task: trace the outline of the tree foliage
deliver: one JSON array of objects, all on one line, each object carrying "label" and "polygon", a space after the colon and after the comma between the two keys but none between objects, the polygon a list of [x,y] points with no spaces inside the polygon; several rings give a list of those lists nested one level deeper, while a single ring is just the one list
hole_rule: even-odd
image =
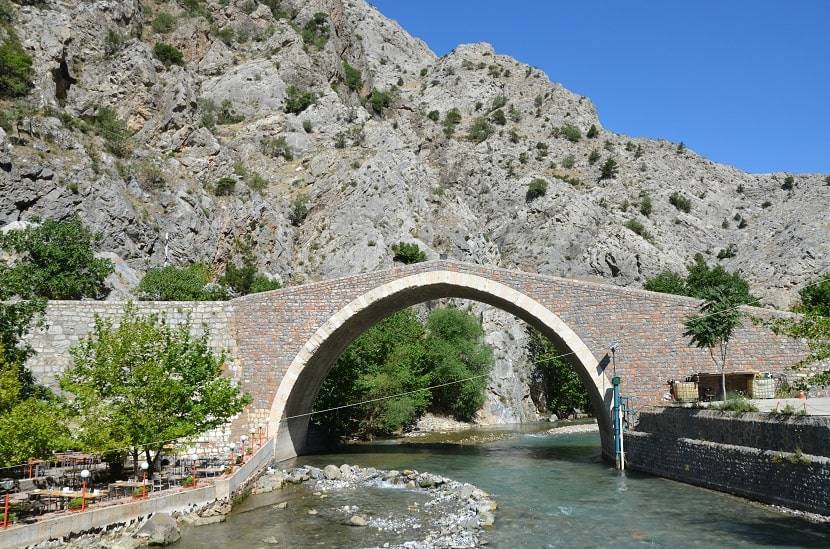
[{"label": "tree foliage", "polygon": [[79,441],[90,451],[105,452],[127,447],[144,450],[149,462],[152,451],[159,452],[163,441],[191,437],[220,426],[243,409],[250,401],[250,397],[242,394],[229,378],[222,375],[225,355],[217,355],[209,348],[207,332],[197,337],[192,336],[189,322],[173,327],[156,315],[141,317],[136,314],[133,307],[128,306],[117,326],[110,320],[97,318],[92,332],[70,350],[75,364],[60,377],[60,387],[72,394],[72,405],[77,411]]},{"label": "tree foliage", "polygon": [[293,85],[289,85],[286,91],[285,113],[299,114],[315,102],[315,95],[312,91],[303,90]]},{"label": "tree foliage", "polygon": [[214,271],[207,265],[198,263],[184,267],[172,266],[150,269],[145,274],[135,291],[136,295],[140,300],[173,301],[203,301],[224,300],[228,298],[226,289],[220,285],[212,283],[214,276]]},{"label": "tree foliage", "polygon": [[93,247],[100,242],[102,236],[90,232],[76,216],[61,221],[49,220],[22,230],[11,231],[0,236],[0,247],[18,257],[9,264],[0,265],[0,291],[8,296],[14,295],[26,299],[36,298],[74,300],[85,298],[99,298],[105,295],[104,279],[114,270],[111,260],[95,258]]},{"label": "tree foliage", "polygon": [[807,285],[799,291],[801,304],[795,310],[802,312],[821,316],[830,317],[830,272],[819,279]]},{"label": "tree foliage", "polygon": [[228,289],[232,294],[239,295],[245,295],[279,289],[281,285],[278,280],[274,280],[259,272],[258,272],[253,254],[250,249],[246,249],[243,255],[241,264],[233,263],[229,263],[226,267],[225,273],[220,279],[220,284]]},{"label": "tree foliage", "polygon": [[360,90],[363,84],[361,71],[351,65],[345,61],[342,62],[345,78],[345,82],[348,88],[356,92]]},{"label": "tree foliage", "polygon": [[424,251],[420,249],[417,243],[411,243],[401,242],[392,246],[392,250],[394,254],[393,261],[399,262],[405,264],[411,264],[426,261],[426,255]]},{"label": "tree foliage", "polygon": [[550,340],[537,330],[529,328],[528,353],[529,362],[534,363],[533,375],[541,383],[544,390],[544,403],[547,410],[561,418],[567,417],[573,414],[575,410],[592,411],[589,395],[585,386],[574,369],[557,355],[561,354]]},{"label": "tree foliage", "polygon": [[722,376],[722,396],[726,400],[725,370],[728,352],[728,346],[734,332],[742,323],[744,314],[739,307],[744,303],[743,294],[733,286],[722,285],[713,288],[707,292],[703,302],[699,308],[699,314],[688,317],[684,322],[686,330],[683,335],[690,338],[690,345],[708,349],[714,363],[720,369]]},{"label": "tree foliage", "polygon": [[671,271],[664,271],[652,278],[647,279],[644,284],[644,289],[659,292],[705,299],[712,289],[722,286],[730,288],[731,293],[744,304],[757,304],[759,299],[751,294],[748,282],[737,272],[728,272],[720,264],[710,268],[701,254],[697,254],[692,264],[688,265],[686,277]]},{"label": "tree foliage", "polygon": [[[401,311],[388,317],[356,339],[339,358],[333,370],[323,383],[314,408],[319,411],[347,404],[386,397],[404,392],[408,394],[314,416],[314,423],[329,433],[365,437],[398,431],[412,424],[426,410],[449,414],[461,419],[470,419],[484,402],[487,374],[492,366],[492,350],[481,341],[483,332],[477,318],[456,308],[441,308],[432,312],[423,325],[412,310]],[[427,387],[465,379],[469,380],[433,389]]]}]

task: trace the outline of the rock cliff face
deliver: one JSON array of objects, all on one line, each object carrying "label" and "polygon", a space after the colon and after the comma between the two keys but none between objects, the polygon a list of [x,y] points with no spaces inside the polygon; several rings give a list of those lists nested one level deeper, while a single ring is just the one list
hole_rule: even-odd
[{"label": "rock cliff face", "polygon": [[[786,308],[799,285],[830,268],[830,187],[824,175],[752,174],[712,162],[673,142],[628,137],[603,129],[591,100],[573,94],[537,69],[497,53],[487,44],[461,45],[442,59],[362,0],[221,0],[169,2],[126,0],[44,0],[15,6],[15,32],[34,60],[35,84],[16,120],[0,131],[0,226],[41,217],[63,217],[75,212],[104,236],[102,250],[118,257],[112,297],[125,297],[144,269],[164,264],[206,261],[220,269],[249,243],[262,270],[290,285],[387,266],[392,262],[391,244],[416,241],[431,259],[438,256],[576,278],[600,278],[619,285],[636,285],[664,268],[680,271],[696,252],[745,275],[766,304]],[[517,320],[496,311],[483,311],[498,358],[484,419],[508,421],[535,417],[523,364],[524,332]],[[128,143],[114,143],[113,129],[84,122],[104,107],[113,108],[132,133]],[[157,42],[168,43],[183,52],[184,64],[164,66],[152,52]],[[533,199],[527,194],[530,181],[545,180],[547,192]],[[601,167],[611,158],[619,165],[617,173],[602,179]],[[167,27],[150,24],[161,13],[174,16]],[[674,192],[689,202],[683,211],[669,201]],[[306,217],[291,214],[303,200],[309,209]],[[236,182],[232,189],[216,187],[223,176]],[[633,219],[643,226],[637,233],[625,226]],[[304,109],[302,92],[312,93],[313,101]],[[361,72],[349,78],[345,63]]]}]

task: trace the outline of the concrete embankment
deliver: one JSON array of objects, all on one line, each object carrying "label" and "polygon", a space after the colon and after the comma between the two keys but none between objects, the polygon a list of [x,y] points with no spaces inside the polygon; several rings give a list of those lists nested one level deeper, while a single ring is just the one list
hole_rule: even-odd
[{"label": "concrete embankment", "polygon": [[664,408],[640,412],[636,428],[626,433],[625,445],[627,466],[632,469],[807,512],[830,516],[830,418],[807,416],[772,417],[766,414],[722,412],[679,408]]}]

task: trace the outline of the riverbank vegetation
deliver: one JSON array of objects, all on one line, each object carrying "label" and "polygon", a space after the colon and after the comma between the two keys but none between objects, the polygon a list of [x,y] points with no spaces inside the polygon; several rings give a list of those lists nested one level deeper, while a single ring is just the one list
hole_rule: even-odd
[{"label": "riverbank vegetation", "polygon": [[[46,457],[56,451],[75,449],[108,455],[117,464],[130,448],[135,458],[140,449],[152,465],[151,452],[157,452],[160,441],[193,436],[220,425],[239,412],[251,401],[222,374],[225,355],[215,353],[208,347],[208,335],[193,336],[188,321],[173,328],[158,316],[141,317],[129,306],[117,323],[98,319],[92,332],[71,350],[75,364],[61,376],[62,396],[37,383],[24,362],[35,353],[23,336],[43,319],[47,299],[101,299],[106,293],[104,279],[115,269],[111,261],[95,257],[95,248],[102,236],[90,232],[76,216],[61,221],[49,220],[0,235],[0,248],[9,258],[0,263],[0,441],[0,466],[20,465],[30,458]],[[256,270],[245,264],[226,271],[227,287],[249,289],[256,284]]]},{"label": "riverbank vegetation", "polygon": [[560,418],[570,417],[579,412],[592,413],[592,408],[587,390],[574,368],[567,363],[550,340],[537,330],[529,327],[528,360],[535,366],[532,373],[534,384],[537,388],[535,402],[538,408],[544,409]]},{"label": "riverbank vegetation", "polygon": [[[469,421],[484,402],[488,374],[493,364],[493,350],[483,342],[483,330],[478,319],[470,313],[454,307],[434,309],[422,323],[412,309],[400,311],[385,319],[356,339],[342,354],[323,384],[314,407],[317,411],[402,393],[408,393],[397,398],[381,400],[313,416],[312,422],[317,428],[330,435],[365,438],[397,432],[411,425],[427,410]],[[448,385],[426,389],[443,383]]]}]

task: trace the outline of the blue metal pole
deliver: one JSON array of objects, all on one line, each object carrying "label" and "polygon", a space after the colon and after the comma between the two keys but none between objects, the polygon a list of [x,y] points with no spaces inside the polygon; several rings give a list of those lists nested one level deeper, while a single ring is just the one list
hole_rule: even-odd
[{"label": "blue metal pole", "polygon": [[620,403],[620,380],[619,376],[614,376],[612,379],[613,391],[613,412],[614,434],[615,458],[615,463],[617,468],[620,469],[622,465],[621,462],[621,438]]}]

